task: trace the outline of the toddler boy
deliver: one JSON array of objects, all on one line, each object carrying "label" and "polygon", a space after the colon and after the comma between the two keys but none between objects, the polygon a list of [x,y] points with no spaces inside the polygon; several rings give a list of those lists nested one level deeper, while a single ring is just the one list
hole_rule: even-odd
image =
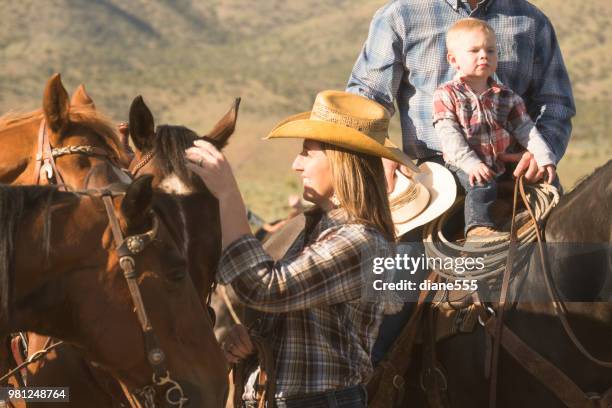
[{"label": "toddler boy", "polygon": [[455,174],[466,192],[465,209],[465,230],[467,240],[477,241],[483,238],[500,237],[505,235],[495,229],[490,211],[497,194],[496,178],[505,172],[504,163],[497,158],[516,140],[533,154],[539,170],[546,172],[546,182],[551,183],[556,176],[554,155],[528,114],[522,98],[510,89],[496,82],[492,77],[497,68],[497,49],[495,32],[486,22],[473,18],[458,20],[449,30],[446,37],[448,61],[457,72],[455,78],[439,87],[434,94],[433,121],[436,132],[441,142],[444,159],[449,169]]}]

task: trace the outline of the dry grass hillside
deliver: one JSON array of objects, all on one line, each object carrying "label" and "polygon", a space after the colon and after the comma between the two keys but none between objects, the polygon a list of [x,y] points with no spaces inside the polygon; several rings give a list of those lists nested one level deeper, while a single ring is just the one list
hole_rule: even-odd
[{"label": "dry grass hillside", "polygon": [[[83,81],[100,108],[119,121],[126,118],[129,104],[134,96],[142,94],[154,113],[158,123],[181,123],[204,134],[227,108],[235,95],[243,98],[238,129],[226,152],[235,168],[247,202],[257,212],[269,219],[283,214],[287,194],[298,189],[298,181],[289,169],[297,142],[264,142],[260,140],[277,120],[288,114],[308,109],[316,92],[326,88],[343,88],[358,52],[365,38],[371,17],[385,0],[263,0],[256,2],[244,0],[125,1],[115,0],[15,0],[3,2],[0,29],[0,112],[11,110],[29,110],[39,107],[43,85],[52,72],[61,72],[69,91]],[[578,107],[573,141],[559,170],[567,186],[612,156],[612,145],[607,133],[612,95],[612,5],[607,1],[569,2],[561,0],[533,0],[550,17],[556,28],[574,86]]]}]

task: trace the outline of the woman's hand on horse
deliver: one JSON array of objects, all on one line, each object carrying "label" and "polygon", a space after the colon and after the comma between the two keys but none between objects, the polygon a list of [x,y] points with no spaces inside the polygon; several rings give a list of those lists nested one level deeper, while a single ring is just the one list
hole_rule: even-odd
[{"label": "woman's hand on horse", "polygon": [[224,341],[223,348],[226,359],[231,363],[236,363],[250,356],[254,351],[254,347],[250,339],[250,336],[245,326],[239,324],[232,327],[228,333],[226,340]]},{"label": "woman's hand on horse", "polygon": [[206,185],[209,190],[216,198],[220,199],[224,197],[238,192],[237,184],[230,166],[223,154],[212,144],[203,140],[198,140],[194,142],[195,146],[186,150],[187,167],[199,176]]}]

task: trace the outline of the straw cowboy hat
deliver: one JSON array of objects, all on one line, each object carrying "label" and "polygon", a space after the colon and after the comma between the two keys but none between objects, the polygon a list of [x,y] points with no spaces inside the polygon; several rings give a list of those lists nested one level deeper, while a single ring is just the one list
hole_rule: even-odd
[{"label": "straw cowboy hat", "polygon": [[393,220],[398,237],[417,227],[425,224],[435,219],[444,213],[454,203],[456,196],[456,185],[455,180],[451,172],[443,166],[434,162],[425,162],[419,165],[420,172],[408,177],[398,170],[395,188],[389,195],[389,199]]},{"label": "straw cowboy hat", "polygon": [[266,138],[301,138],[319,141],[346,148],[355,151],[389,159],[405,165],[415,172],[419,171],[411,159],[388,139],[388,129],[390,116],[386,108],[376,102],[364,97],[346,92],[327,90],[319,93],[316,97],[312,111],[306,112],[291,116],[278,124]]},{"label": "straw cowboy hat", "polygon": [[390,116],[387,110],[377,102],[358,95],[339,91],[327,90],[319,93],[316,98],[312,110],[292,116],[280,122],[265,139],[280,138],[303,138],[327,143],[363,153],[386,158],[404,165],[412,171],[413,175],[409,178],[399,172],[395,188],[389,197],[397,235],[399,236],[414,228],[432,220],[448,209],[454,201],[456,192],[455,182],[451,173],[444,167],[435,163],[425,163],[417,167],[407,155],[388,139],[388,129]]}]

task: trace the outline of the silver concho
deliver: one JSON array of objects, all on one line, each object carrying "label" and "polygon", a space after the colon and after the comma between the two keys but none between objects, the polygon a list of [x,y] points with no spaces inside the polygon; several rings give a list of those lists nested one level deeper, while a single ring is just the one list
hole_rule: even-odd
[{"label": "silver concho", "polygon": [[145,244],[143,239],[137,236],[127,237],[127,247],[130,251],[131,252],[135,254],[140,252],[145,248]]}]

